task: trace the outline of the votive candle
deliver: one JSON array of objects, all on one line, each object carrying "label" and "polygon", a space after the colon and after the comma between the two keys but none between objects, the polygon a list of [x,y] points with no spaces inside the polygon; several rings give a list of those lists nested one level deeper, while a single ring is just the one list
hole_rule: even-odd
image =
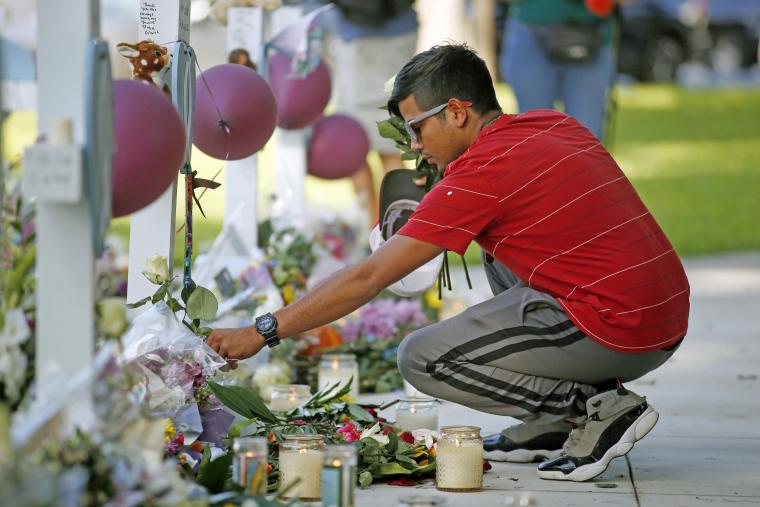
[{"label": "votive candle", "polygon": [[287,385],[273,385],[271,398],[269,406],[272,411],[287,411],[301,406],[307,402],[311,396],[310,386],[306,385],[291,384]]},{"label": "votive candle", "polygon": [[268,482],[268,447],[267,440],[262,437],[242,437],[235,439],[233,446],[233,477],[236,482],[244,487],[246,494],[253,495],[260,495],[266,494]]},{"label": "votive candle", "polygon": [[352,381],[349,395],[356,399],[359,393],[359,374],[358,367],[354,354],[327,354],[322,356],[318,373],[318,379],[319,389],[322,390],[337,383],[341,384],[334,393],[338,391],[350,381]]},{"label": "votive candle", "polygon": [[436,488],[443,491],[477,491],[482,488],[483,470],[483,443],[480,433],[480,428],[473,426],[446,426],[441,428],[439,438],[436,444]]},{"label": "votive candle", "polygon": [[322,507],[355,507],[354,495],[357,478],[357,448],[353,445],[331,445],[326,447],[322,475]]},{"label": "votive candle", "polygon": [[287,491],[284,496],[290,498],[299,498],[303,500],[320,500],[322,490],[322,473],[324,454],[324,439],[323,435],[303,434],[296,435],[286,435],[280,445],[279,459],[280,481],[280,490],[285,489],[298,480],[296,484]]},{"label": "votive candle", "polygon": [[431,398],[407,398],[399,401],[396,411],[396,421],[402,431],[410,431],[418,429],[428,429],[434,431],[438,429],[438,401]]}]

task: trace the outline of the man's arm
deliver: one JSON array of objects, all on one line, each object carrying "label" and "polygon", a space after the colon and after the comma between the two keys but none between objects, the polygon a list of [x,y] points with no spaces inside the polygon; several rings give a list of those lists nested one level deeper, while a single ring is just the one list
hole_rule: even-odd
[{"label": "man's arm", "polygon": [[[327,324],[352,312],[371,300],[385,288],[413,271],[441,253],[444,248],[405,236],[395,235],[366,259],[357,264],[339,271],[290,305],[275,313],[278,323],[278,336],[285,338]],[[209,337],[207,343],[223,357],[231,359],[244,359],[257,353],[264,345],[264,339],[251,327],[232,329],[217,329]]]}]

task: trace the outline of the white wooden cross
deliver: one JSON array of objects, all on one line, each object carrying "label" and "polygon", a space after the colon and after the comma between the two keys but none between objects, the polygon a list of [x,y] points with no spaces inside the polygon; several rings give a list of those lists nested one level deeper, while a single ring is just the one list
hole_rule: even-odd
[{"label": "white wooden cross", "polygon": [[[303,218],[305,212],[306,196],[305,192],[307,155],[306,134],[305,129],[295,130],[287,130],[279,128],[276,131],[276,199],[272,211],[272,219],[285,218],[297,221]],[[295,6],[285,6],[273,11],[271,19],[271,35],[275,35],[287,26],[299,19],[303,13],[302,8]]]},{"label": "white wooden cross", "polygon": [[[50,381],[68,378],[91,364],[94,344],[95,251],[94,240],[102,232],[98,224],[106,223],[110,214],[110,192],[106,198],[94,196],[100,205],[92,208],[92,189],[86,189],[86,170],[92,171],[103,186],[110,188],[110,129],[100,132],[99,143],[102,164],[84,169],[87,125],[87,111],[93,111],[86,89],[90,88],[88,54],[94,48],[92,38],[99,34],[99,0],[37,0],[38,22],[39,46],[37,54],[38,76],[38,129],[45,142],[28,148],[24,160],[24,192],[37,197],[37,285],[36,289],[37,309],[36,375],[38,388],[55,387]],[[110,71],[103,67],[107,85],[100,81],[99,96],[110,104]],[[105,56],[104,65],[108,63],[106,50]]]},{"label": "white wooden cross", "polygon": [[[247,158],[235,161],[228,161],[226,165],[226,181],[224,218],[225,226],[233,226],[250,253],[258,245],[258,153]],[[247,51],[252,62],[256,63],[259,73],[265,66],[263,46],[264,42],[264,10],[259,7],[233,7],[228,10],[227,47],[228,53],[240,48]]]},{"label": "white wooden cross", "polygon": [[[127,300],[133,302],[152,294],[156,288],[142,275],[146,258],[159,254],[168,258],[171,270],[174,249],[175,227],[176,192],[176,181],[154,202],[131,216]],[[169,48],[171,53],[173,43],[180,40],[189,43],[190,31],[190,0],[140,0],[138,40],[150,39]],[[187,103],[174,103],[184,123],[189,126],[189,107]],[[172,89],[172,96],[175,101],[177,90]]]}]

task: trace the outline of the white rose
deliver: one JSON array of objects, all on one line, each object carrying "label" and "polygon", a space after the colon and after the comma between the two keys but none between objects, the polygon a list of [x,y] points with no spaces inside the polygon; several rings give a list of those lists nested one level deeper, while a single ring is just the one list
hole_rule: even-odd
[{"label": "white rose", "polygon": [[127,326],[125,301],[123,298],[111,297],[107,297],[98,302],[98,328],[106,335],[110,337],[119,337],[125,330]]},{"label": "white rose", "polygon": [[145,264],[145,270],[141,273],[153,284],[160,285],[169,280],[170,276],[167,260],[166,258],[157,254],[148,259]]},{"label": "white rose", "polygon": [[387,96],[389,97],[392,95],[394,87],[396,76],[397,75],[393,75],[385,82],[384,86],[384,90]]}]

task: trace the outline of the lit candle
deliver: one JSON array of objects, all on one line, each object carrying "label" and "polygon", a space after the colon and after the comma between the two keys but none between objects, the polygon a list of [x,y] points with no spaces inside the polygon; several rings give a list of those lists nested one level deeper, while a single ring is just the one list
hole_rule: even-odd
[{"label": "lit candle", "polygon": [[359,377],[358,366],[354,355],[350,354],[333,354],[322,356],[318,373],[319,381],[319,389],[321,390],[340,382],[339,390],[352,380],[349,395],[356,399],[359,393]]},{"label": "lit candle", "polygon": [[286,489],[297,480],[299,481],[285,493],[286,497],[293,498],[297,497],[303,500],[320,500],[322,491],[322,473],[324,454],[324,439],[322,435],[304,434],[285,435],[284,440],[280,445],[279,459],[280,481],[280,490]]},{"label": "lit candle", "polygon": [[306,403],[311,396],[309,385],[293,385],[279,385],[273,386],[271,399],[269,407],[273,411],[287,411],[301,406]]},{"label": "lit candle", "polygon": [[396,422],[403,431],[410,431],[418,429],[428,429],[434,431],[438,429],[438,413],[437,400],[430,398],[410,398],[400,400],[396,412]]},{"label": "lit candle", "polygon": [[355,507],[354,493],[356,482],[357,448],[353,445],[331,445],[326,448],[322,473],[322,507]]},{"label": "lit candle", "polygon": [[483,442],[480,436],[480,428],[472,426],[446,426],[441,428],[440,436],[436,445],[436,486],[439,490],[448,491],[475,491],[482,489],[483,465]]},{"label": "lit candle", "polygon": [[236,482],[245,488],[246,494],[253,495],[261,495],[266,494],[268,482],[267,462],[268,458],[268,448],[267,439],[260,437],[242,437],[235,439],[233,446],[233,477]]}]

